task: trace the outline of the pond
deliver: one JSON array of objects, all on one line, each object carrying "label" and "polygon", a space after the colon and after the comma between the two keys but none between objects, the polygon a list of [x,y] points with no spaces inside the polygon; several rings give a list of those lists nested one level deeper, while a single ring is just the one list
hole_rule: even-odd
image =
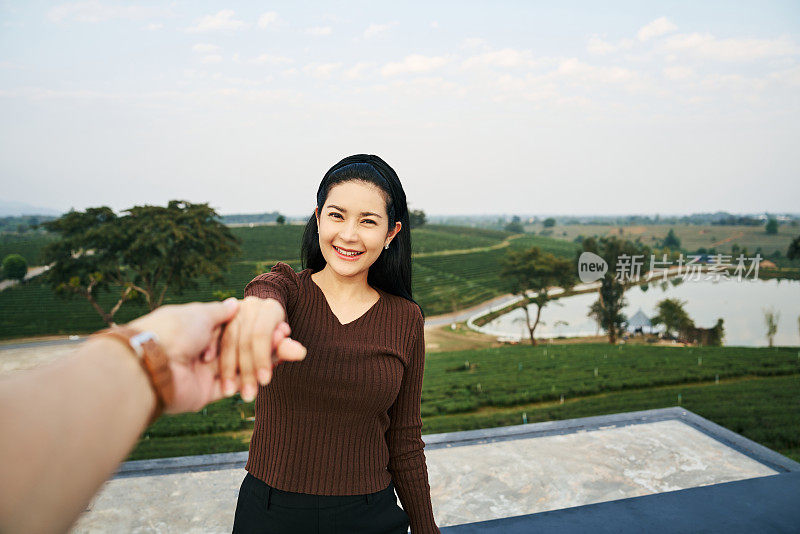
[{"label": "pond", "polygon": [[[684,281],[680,278],[674,278],[668,282],[651,282],[646,291],[639,287],[630,288],[624,295],[628,303],[623,312],[629,319],[640,309],[649,317],[656,315],[656,302],[666,298],[677,298],[686,302],[684,308],[698,327],[712,328],[719,317],[724,320],[724,344],[728,346],[767,346],[764,309],[771,308],[780,314],[777,333],[774,339],[774,345],[800,346],[800,281],[758,280]],[[536,330],[536,336],[544,338],[596,335],[598,331],[596,323],[587,316],[588,309],[597,298],[597,291],[552,301],[543,309],[540,323]],[[485,324],[486,332],[495,335],[528,336],[525,326],[525,314],[520,308]],[[529,309],[533,322],[536,308],[531,305]]]}]

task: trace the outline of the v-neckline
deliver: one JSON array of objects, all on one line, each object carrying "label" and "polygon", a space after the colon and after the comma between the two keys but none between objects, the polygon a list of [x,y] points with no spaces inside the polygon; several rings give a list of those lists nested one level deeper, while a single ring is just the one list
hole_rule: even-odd
[{"label": "v-neckline", "polygon": [[363,314],[349,322],[345,323],[342,323],[338,316],[333,311],[324,293],[311,276],[312,273],[309,268],[308,278],[309,282],[313,285],[315,289],[321,296],[325,306],[328,312],[340,327],[345,327],[353,324],[361,320],[376,308],[383,301],[383,292],[378,288],[373,288],[378,292],[379,296],[378,300],[368,309]]}]

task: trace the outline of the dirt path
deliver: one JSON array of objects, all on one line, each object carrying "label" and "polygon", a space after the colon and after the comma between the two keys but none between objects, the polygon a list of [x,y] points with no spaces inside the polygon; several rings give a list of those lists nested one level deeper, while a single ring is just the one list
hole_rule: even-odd
[{"label": "dirt path", "polygon": [[711,244],[711,247],[716,247],[722,244],[726,243],[744,236],[744,232],[743,231],[739,231],[738,233],[734,235],[724,239],[718,241]]},{"label": "dirt path", "polygon": [[509,246],[511,241],[525,236],[527,234],[515,234],[508,237],[499,243],[493,245],[481,247],[476,247],[465,249],[451,249],[439,251],[435,251],[426,253],[420,253],[414,254],[414,258],[424,257],[445,256],[489,251],[504,248]]},{"label": "dirt path", "polygon": [[[41,274],[49,268],[48,266],[35,266],[29,268],[24,278],[25,280],[29,280]],[[17,280],[3,280],[0,284],[0,291],[4,290],[15,285],[19,283]]]}]

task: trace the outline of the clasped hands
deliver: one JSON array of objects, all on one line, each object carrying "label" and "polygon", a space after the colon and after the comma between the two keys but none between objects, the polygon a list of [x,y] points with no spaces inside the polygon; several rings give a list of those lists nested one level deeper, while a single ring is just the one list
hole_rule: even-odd
[{"label": "clasped hands", "polygon": [[223,302],[166,305],[129,323],[131,327],[155,332],[170,361],[175,388],[175,401],[165,408],[166,413],[197,411],[209,403],[239,392],[247,403],[255,398],[259,384],[264,386],[271,381],[273,368],[282,361],[299,361],[306,357],[306,347],[290,338],[291,330],[287,322],[284,307],[276,300],[249,296],[242,300],[231,298]]}]

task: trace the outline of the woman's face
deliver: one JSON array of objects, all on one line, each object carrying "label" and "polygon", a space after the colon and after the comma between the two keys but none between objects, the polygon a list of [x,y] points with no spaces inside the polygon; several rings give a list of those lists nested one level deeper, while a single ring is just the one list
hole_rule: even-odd
[{"label": "woman's face", "polygon": [[[330,189],[324,205],[321,210],[315,209],[319,231],[319,245],[327,265],[343,276],[352,276],[368,270],[381,254],[385,245],[389,243],[400,230],[401,224],[398,220],[389,233],[388,218],[383,193],[378,187],[368,182],[356,181],[348,181],[337,184]],[[355,251],[357,255],[344,255]]]}]

